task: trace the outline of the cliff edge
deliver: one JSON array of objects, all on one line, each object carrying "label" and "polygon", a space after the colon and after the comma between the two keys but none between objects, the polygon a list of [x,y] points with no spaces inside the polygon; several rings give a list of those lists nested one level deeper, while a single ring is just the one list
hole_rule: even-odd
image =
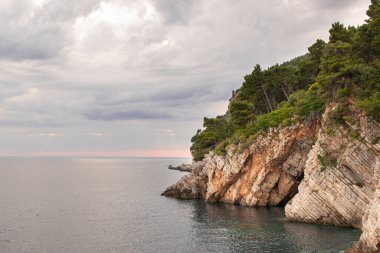
[{"label": "cliff edge", "polygon": [[208,202],[222,202],[247,206],[272,206],[285,204],[285,216],[292,221],[355,227],[363,231],[361,238],[354,248],[360,252],[378,252],[380,244],[380,223],[379,219],[380,195],[379,185],[380,171],[380,125],[351,104],[342,111],[341,104],[330,104],[321,119],[317,118],[286,127],[270,129],[266,135],[259,136],[250,144],[232,145],[225,156],[218,156],[211,152],[200,162],[193,163],[193,171],[178,182],[170,187],[161,195],[183,199],[203,199]]},{"label": "cliff edge", "polygon": [[321,130],[319,130],[317,142],[309,153],[304,172],[305,176],[298,189],[298,194],[285,206],[285,213],[288,220],[312,223],[329,224],[341,226],[350,226],[361,229],[363,233],[357,245],[363,252],[377,252],[380,248],[379,200],[380,146],[379,141],[380,127],[378,122],[367,117],[360,111],[350,108],[349,116],[343,117],[343,122],[333,122],[332,115],[337,110],[338,104],[329,107],[323,117]]},{"label": "cliff edge", "polygon": [[314,138],[319,128],[318,120],[314,119],[306,123],[294,125],[280,129],[271,129],[267,135],[260,136],[250,145],[244,144],[230,147],[225,157],[216,155],[210,151],[202,162],[194,163],[193,172],[185,176],[177,183],[169,187],[162,195],[184,199],[195,198],[201,198],[209,202],[222,202],[247,206],[272,206],[287,202],[296,193],[298,185],[303,177],[303,170],[308,154],[314,143]]}]

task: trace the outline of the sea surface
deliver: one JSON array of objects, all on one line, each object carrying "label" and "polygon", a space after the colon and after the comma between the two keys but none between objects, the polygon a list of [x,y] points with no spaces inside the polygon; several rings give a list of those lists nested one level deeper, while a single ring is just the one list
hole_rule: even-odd
[{"label": "sea surface", "polygon": [[351,228],[342,228],[286,222],[283,208],[252,208],[221,204],[208,204],[201,201],[180,201],[160,196],[161,192],[168,186],[176,182],[185,173],[166,169],[168,165],[189,162],[189,158],[132,158],[128,159],[0,159],[0,253],[50,253],[165,252],[291,252],[340,252],[350,246],[359,236],[359,232]]}]

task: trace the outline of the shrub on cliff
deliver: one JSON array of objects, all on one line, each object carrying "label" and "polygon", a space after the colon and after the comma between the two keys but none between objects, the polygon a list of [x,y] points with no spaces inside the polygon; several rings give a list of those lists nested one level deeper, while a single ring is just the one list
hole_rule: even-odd
[{"label": "shrub on cliff", "polygon": [[[318,40],[308,48],[308,53],[282,64],[277,64],[264,70],[259,65],[255,66],[251,74],[246,75],[241,88],[234,92],[227,111],[225,115],[212,119],[205,118],[204,130],[199,130],[192,140],[191,151],[195,160],[202,160],[205,154],[212,150],[219,154],[224,154],[227,145],[252,141],[259,133],[267,131],[270,127],[283,126],[305,119],[312,115],[322,113],[326,103],[333,101],[340,101],[349,97],[355,97],[359,98],[357,105],[370,115],[379,121],[380,103],[380,0],[372,0],[367,13],[369,17],[365,24],[357,27],[345,26],[339,22],[332,24],[328,43]],[[338,124],[340,118],[336,116]]]},{"label": "shrub on cliff", "polygon": [[380,120],[380,92],[376,92],[371,96],[363,100],[359,100],[357,103],[358,107],[362,109],[369,115],[373,116],[375,119]]}]

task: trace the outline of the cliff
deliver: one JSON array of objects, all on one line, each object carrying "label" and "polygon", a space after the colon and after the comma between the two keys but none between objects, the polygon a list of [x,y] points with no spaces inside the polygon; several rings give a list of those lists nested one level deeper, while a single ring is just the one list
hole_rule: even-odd
[{"label": "cliff", "polygon": [[162,195],[185,199],[198,198],[210,202],[222,202],[247,206],[269,206],[286,204],[285,211],[287,218],[292,221],[349,226],[361,229],[363,233],[355,248],[364,252],[376,252],[380,245],[380,225],[379,219],[380,195],[379,184],[380,162],[379,158],[380,150],[380,127],[378,122],[366,116],[360,111],[351,106],[346,109],[345,115],[336,116],[339,105],[333,104],[328,107],[321,120],[313,119],[306,122],[280,128],[272,128],[267,134],[257,137],[251,145],[241,144],[237,146],[231,146],[225,156],[219,156],[210,152],[203,161],[193,164],[193,172],[185,176],[177,183],[169,187]]},{"label": "cliff", "polygon": [[203,129],[199,129],[191,139],[192,144],[190,149],[194,160],[199,162],[193,164],[193,171],[168,188],[162,195],[185,199],[194,198],[203,199],[208,202],[222,202],[247,206],[261,206],[284,205],[287,218],[292,221],[356,227],[364,232],[352,252],[380,252],[379,196],[380,112],[380,54],[379,47],[380,1],[372,0],[367,12],[368,18],[363,25],[356,27],[346,27],[338,22],[334,23],[329,31],[329,41],[318,40],[308,48],[308,53],[289,61],[263,69],[257,64],[251,73],[245,76],[241,87],[232,94],[226,113],[213,118],[203,118]]},{"label": "cliff", "polygon": [[324,115],[321,128],[318,134],[318,140],[308,156],[304,172],[305,176],[298,189],[298,194],[285,206],[285,214],[289,220],[312,223],[331,224],[341,226],[351,226],[362,229],[363,233],[357,247],[364,252],[374,252],[380,248],[379,200],[379,180],[380,166],[379,162],[380,146],[379,142],[380,128],[378,122],[370,119],[361,112],[350,107],[350,117],[343,117],[344,121],[339,124],[331,123],[331,114],[337,109],[336,105],[330,107]]},{"label": "cliff", "polygon": [[217,201],[248,206],[257,206],[276,205],[284,203],[292,197],[296,192],[297,188],[303,177],[303,169],[309,152],[314,142],[314,137],[318,130],[318,120],[315,119],[303,124],[298,124],[280,129],[271,129],[267,135],[259,136],[249,147],[244,147],[243,145],[230,147],[226,156],[224,157],[209,153],[202,162],[194,163],[193,172],[185,176],[177,183],[167,189],[162,195],[177,197],[182,199],[195,198],[202,198],[209,202],[215,202]]}]

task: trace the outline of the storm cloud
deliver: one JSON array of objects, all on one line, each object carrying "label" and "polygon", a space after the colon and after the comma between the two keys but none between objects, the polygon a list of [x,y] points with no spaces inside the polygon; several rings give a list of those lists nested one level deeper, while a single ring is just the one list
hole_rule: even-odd
[{"label": "storm cloud", "polygon": [[[0,34],[0,127],[3,140],[0,149],[9,154],[26,154],[38,147],[42,154],[48,147],[50,151],[92,150],[96,147],[100,150],[138,150],[188,150],[190,137],[201,127],[203,116],[212,117],[224,113],[232,90],[239,88],[245,76],[256,63],[266,67],[304,54],[309,46],[318,38],[327,39],[331,23],[337,21],[352,25],[360,24],[366,19],[365,12],[371,1],[290,0],[251,1],[149,0],[140,1],[104,0],[64,1],[52,0],[3,0],[0,9],[0,20],[2,27]],[[101,137],[76,133],[95,133],[105,133],[94,146],[94,138]],[[44,133],[59,133],[56,138]],[[45,143],[44,138],[49,138],[49,146]]]}]

